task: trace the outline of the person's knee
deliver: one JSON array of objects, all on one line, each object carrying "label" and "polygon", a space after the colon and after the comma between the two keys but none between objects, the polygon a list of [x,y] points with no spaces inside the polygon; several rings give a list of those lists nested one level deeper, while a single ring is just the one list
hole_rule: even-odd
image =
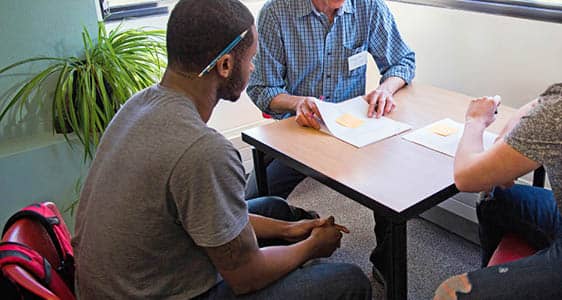
[{"label": "person's knee", "polygon": [[292,216],[290,207],[283,198],[278,197],[274,196],[267,196],[248,200],[248,207],[250,213],[256,214],[271,218],[290,221]]},{"label": "person's knee", "polygon": [[437,289],[434,296],[434,300],[456,300],[459,293],[465,294],[469,294],[472,289],[472,285],[468,278],[467,273],[465,273],[460,275],[454,276],[444,281]]},{"label": "person's knee", "polygon": [[372,289],[371,283],[368,278],[364,273],[358,266],[351,264],[335,264],[334,271],[337,278],[339,292],[346,294],[348,299],[370,299],[372,294],[371,287]]}]

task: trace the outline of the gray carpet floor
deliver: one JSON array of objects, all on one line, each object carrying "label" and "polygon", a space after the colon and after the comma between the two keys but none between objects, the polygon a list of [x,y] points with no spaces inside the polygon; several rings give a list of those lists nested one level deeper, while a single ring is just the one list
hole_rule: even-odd
[{"label": "gray carpet floor", "polygon": [[[441,282],[451,276],[479,268],[479,247],[472,243],[437,226],[420,218],[415,218],[407,223],[408,259],[408,299],[432,299],[434,291]],[[290,204],[317,211],[322,217],[333,215],[338,223],[346,226],[351,230],[350,234],[344,236],[341,246],[328,261],[353,263],[361,267],[373,283],[373,299],[384,299],[383,287],[372,280],[371,270],[372,265],[369,261],[369,255],[375,244],[374,231],[374,219],[371,211],[350,199],[312,179],[308,178],[299,184],[288,199]]]}]

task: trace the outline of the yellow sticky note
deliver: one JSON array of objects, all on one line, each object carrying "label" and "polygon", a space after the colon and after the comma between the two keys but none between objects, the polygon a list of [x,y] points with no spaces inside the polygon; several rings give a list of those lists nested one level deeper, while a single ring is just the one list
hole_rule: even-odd
[{"label": "yellow sticky note", "polygon": [[450,126],[446,124],[436,124],[429,129],[434,133],[445,137],[453,134],[457,132],[458,130],[456,127]]},{"label": "yellow sticky note", "polygon": [[337,123],[345,127],[352,128],[357,128],[363,125],[364,121],[348,113],[346,113],[337,118],[336,121]]}]

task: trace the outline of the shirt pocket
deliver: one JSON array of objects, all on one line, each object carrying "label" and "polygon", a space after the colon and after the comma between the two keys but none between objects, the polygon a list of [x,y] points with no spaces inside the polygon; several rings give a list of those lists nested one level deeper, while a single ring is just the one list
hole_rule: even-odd
[{"label": "shirt pocket", "polygon": [[362,76],[361,75],[365,74],[366,70],[367,64],[363,65],[352,70],[350,70],[349,65],[349,58],[362,52],[367,50],[367,46],[365,45],[360,45],[362,46],[351,48],[346,47],[348,46],[344,46],[344,51],[343,51],[345,55],[343,64],[342,65],[343,70],[342,74],[347,74],[348,77]]}]

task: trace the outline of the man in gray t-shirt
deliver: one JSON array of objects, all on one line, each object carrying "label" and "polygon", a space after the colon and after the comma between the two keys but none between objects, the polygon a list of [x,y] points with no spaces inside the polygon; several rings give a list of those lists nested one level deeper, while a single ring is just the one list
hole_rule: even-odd
[{"label": "man in gray t-shirt", "polygon": [[[455,160],[455,182],[459,190],[472,192],[493,190],[477,207],[479,221],[482,252],[482,266],[486,267],[493,253],[505,233],[515,233],[539,251],[532,256],[503,265],[485,268],[453,277],[442,283],[437,290],[435,299],[456,299],[457,295],[462,295],[461,299],[562,299],[562,219],[560,210],[562,202],[562,82],[548,88],[540,97],[521,108],[503,130],[494,146],[486,151],[482,150],[482,135],[484,130],[495,118],[494,112],[500,103],[492,98],[482,98],[473,100],[467,112],[465,130]],[[513,185],[513,180],[542,166],[546,169],[553,190],[530,186]]]},{"label": "man in gray t-shirt", "polygon": [[[80,299],[230,299],[244,293],[245,299],[298,298],[318,299],[332,297],[351,299],[371,299],[371,287],[368,279],[357,266],[346,264],[321,263],[302,265],[310,259],[330,256],[339,246],[345,227],[335,224],[333,217],[300,221],[284,200],[272,196],[244,201],[245,175],[239,153],[226,138],[206,125],[219,98],[236,101],[245,87],[253,67],[251,61],[257,50],[257,35],[252,15],[238,0],[180,0],[169,18],[167,34],[168,66],[161,82],[132,96],[113,119],[102,137],[81,194],[76,221],[76,235],[72,242],[75,251],[77,288]],[[260,248],[258,243],[274,244],[278,241],[291,245]]]}]

